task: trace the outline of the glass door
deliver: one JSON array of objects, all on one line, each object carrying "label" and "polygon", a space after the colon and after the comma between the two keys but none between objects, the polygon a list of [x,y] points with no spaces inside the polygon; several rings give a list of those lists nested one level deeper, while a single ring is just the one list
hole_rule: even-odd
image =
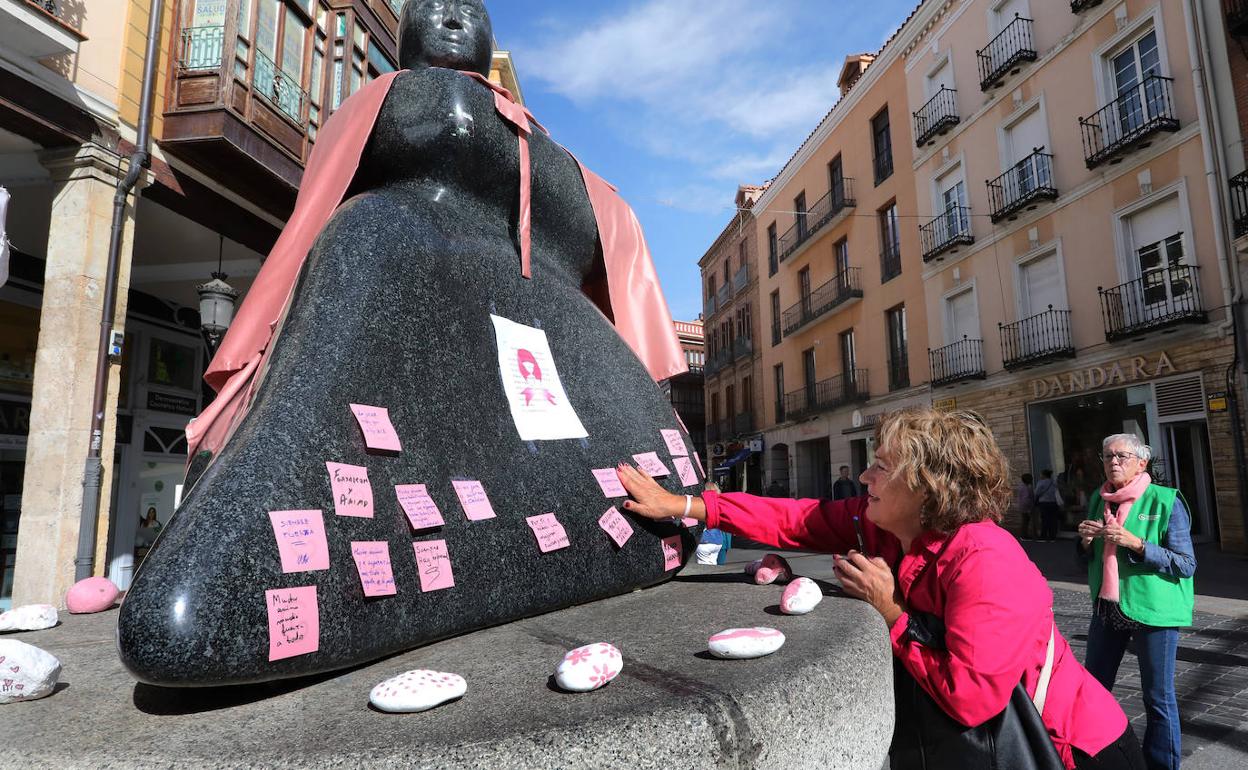
[{"label": "glass door", "polygon": [[1161,112],[1161,89],[1147,87],[1146,80],[1150,75],[1160,75],[1160,55],[1155,31],[1151,31],[1113,58],[1111,64],[1118,103],[1117,115],[1119,122],[1120,138],[1128,135],[1144,126],[1149,119]]},{"label": "glass door", "polygon": [[1164,459],[1167,485],[1174,486],[1181,491],[1191,514],[1191,530],[1193,539],[1199,541],[1210,541],[1216,536],[1214,510],[1216,506],[1213,491],[1207,425],[1203,420],[1162,424],[1163,440],[1168,451]]}]

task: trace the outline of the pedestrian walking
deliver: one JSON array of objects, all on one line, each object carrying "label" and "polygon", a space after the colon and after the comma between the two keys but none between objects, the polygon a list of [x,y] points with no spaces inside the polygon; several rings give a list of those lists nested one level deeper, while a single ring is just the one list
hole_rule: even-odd
[{"label": "pedestrian walking", "polygon": [[1035,486],[1036,507],[1040,515],[1040,522],[1041,528],[1040,539],[1053,541],[1057,539],[1062,507],[1064,503],[1057,484],[1053,478],[1053,470],[1044,468],[1041,472],[1041,479]]},{"label": "pedestrian walking", "polygon": [[833,499],[838,500],[849,499],[860,495],[858,484],[851,478],[849,465],[842,465],[839,469],[839,478],[833,483]]},{"label": "pedestrian walking", "polygon": [[1036,507],[1035,492],[1033,486],[1033,476],[1029,473],[1023,473],[1020,482],[1014,489],[1014,505],[1021,518],[1020,539],[1030,539],[1032,532],[1032,522]]}]

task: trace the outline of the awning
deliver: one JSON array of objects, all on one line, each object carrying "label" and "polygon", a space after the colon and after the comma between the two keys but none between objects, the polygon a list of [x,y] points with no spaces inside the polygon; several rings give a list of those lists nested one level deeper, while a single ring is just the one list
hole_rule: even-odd
[{"label": "awning", "polygon": [[713,474],[727,474],[732,466],[748,458],[751,453],[750,449],[747,447],[742,449],[737,453],[714,469]]}]

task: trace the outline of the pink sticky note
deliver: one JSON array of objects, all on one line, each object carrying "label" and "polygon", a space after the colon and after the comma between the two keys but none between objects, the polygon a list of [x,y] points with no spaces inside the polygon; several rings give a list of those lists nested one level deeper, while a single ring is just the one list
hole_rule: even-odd
[{"label": "pink sticky note", "polygon": [[668,448],[670,454],[674,456],[686,456],[689,454],[680,432],[674,429],[662,429],[660,432]]},{"label": "pink sticky note", "polygon": [[618,547],[623,547],[634,531],[627,519],[613,506],[606,511],[598,521],[599,526],[608,534]]},{"label": "pink sticky note", "polygon": [[388,543],[384,541],[352,541],[351,546],[352,554],[366,597],[395,595],[397,591],[393,575]]},{"label": "pink sticky note", "polygon": [[350,407],[356,418],[365,440],[366,448],[397,452],[401,451],[401,446],[399,438],[390,420],[387,408],[362,405],[352,403]]},{"label": "pink sticky note", "polygon": [[564,528],[552,512],[539,515],[527,517],[526,520],[538,541],[539,549],[544,553],[569,547],[570,542]]},{"label": "pink sticky note", "polygon": [[452,484],[468,519],[474,521],[494,518],[495,514],[481,482],[474,480],[453,480]]},{"label": "pink sticky note", "polygon": [[692,461],[687,457],[674,457],[673,462],[681,481],[682,485],[686,487],[698,484],[698,476],[694,469]]},{"label": "pink sticky note", "polygon": [[401,506],[408,518],[414,530],[422,530],[442,526],[444,522],[442,515],[436,504],[428,493],[425,484],[395,485],[396,495]]},{"label": "pink sticky note", "polygon": [[681,523],[684,527],[688,528],[692,528],[696,526],[702,522],[694,518],[690,517],[685,517],[681,519]]},{"label": "pink sticky note", "polygon": [[681,567],[681,561],[682,551],[681,538],[678,536],[673,536],[662,539],[661,543],[664,560],[664,570],[668,571]]},{"label": "pink sticky note", "polygon": [[325,463],[329,473],[336,514],[342,516],[373,518],[373,495],[366,468],[358,466],[329,462]]},{"label": "pink sticky note", "polygon": [[701,477],[705,479],[706,475],[701,462],[699,454],[695,451],[693,455],[698,471]]},{"label": "pink sticky note", "polygon": [[422,592],[426,592],[449,588],[455,585],[448,549],[445,540],[434,540],[413,542],[413,546],[417,563]]},{"label": "pink sticky note", "polygon": [[296,511],[271,511],[269,515],[280,555],[283,573],[326,570],[330,564],[322,510],[300,510]]},{"label": "pink sticky note", "polygon": [[319,612],[316,586],[266,590],[265,595],[269,628],[269,660],[273,661],[315,652],[319,650]]},{"label": "pink sticky note", "polygon": [[605,496],[609,498],[616,497],[623,497],[627,496],[627,492],[620,481],[617,473],[614,468],[606,468],[604,469],[593,469],[592,472],[600,487]]},{"label": "pink sticky note", "polygon": [[649,452],[633,455],[634,460],[642,470],[652,477],[657,477],[671,475],[668,469],[659,458],[656,452]]}]

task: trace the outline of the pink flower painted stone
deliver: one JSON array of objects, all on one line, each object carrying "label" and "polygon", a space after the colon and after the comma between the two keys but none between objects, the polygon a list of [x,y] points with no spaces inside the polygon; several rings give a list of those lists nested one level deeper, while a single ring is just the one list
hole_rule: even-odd
[{"label": "pink flower painted stone", "polygon": [[614,646],[606,642],[587,645],[576,648],[566,653],[556,670],[556,683],[563,690],[573,692],[587,692],[601,688],[618,676],[623,666],[622,653]]},{"label": "pink flower painted stone", "polygon": [[17,640],[3,638],[0,642],[0,705],[42,698],[52,693],[59,679],[61,664],[57,658],[44,650]]},{"label": "pink flower painted stone", "polygon": [[0,614],[0,632],[15,631],[31,631],[47,629],[57,625],[59,618],[58,611],[54,606],[46,604],[33,604],[22,606]]},{"label": "pink flower painted stone", "polygon": [[822,591],[816,582],[806,577],[798,577],[784,589],[780,603],[780,610],[786,614],[795,615],[807,614],[812,611],[823,599]]},{"label": "pink flower painted stone", "polygon": [[764,585],[776,582],[787,582],[793,579],[793,572],[787,561],[782,557],[776,554],[767,554],[761,561],[760,565],[753,574],[754,582],[759,585]]},{"label": "pink flower painted stone", "polygon": [[708,641],[708,648],[711,654],[721,659],[746,659],[766,656],[777,651],[785,642],[785,635],[777,629],[765,627],[755,627],[753,628],[737,628],[727,629],[711,636]]},{"label": "pink flower painted stone", "polygon": [[371,690],[369,698],[371,704],[379,710],[391,713],[411,713],[425,711],[452,700],[462,697],[466,692],[467,687],[464,678],[456,674],[426,670],[411,670],[381,682]]},{"label": "pink flower painted stone", "polygon": [[99,612],[112,607],[120,593],[119,589],[109,580],[103,577],[92,577],[77,582],[68,591],[66,597],[66,604],[68,611],[72,614],[86,614]]}]

